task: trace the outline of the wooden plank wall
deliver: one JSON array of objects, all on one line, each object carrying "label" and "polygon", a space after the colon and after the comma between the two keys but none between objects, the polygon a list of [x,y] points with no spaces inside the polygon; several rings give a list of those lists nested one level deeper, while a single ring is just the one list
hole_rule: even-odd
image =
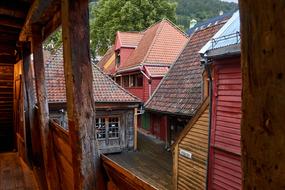
[{"label": "wooden plank wall", "polygon": [[[199,189],[204,190],[206,186],[207,163],[208,147],[208,137],[209,115],[209,103],[208,98],[203,104],[198,112],[188,124],[185,128],[181,135],[178,139],[178,141],[175,145],[174,150],[173,181],[175,189]],[[192,158],[188,158],[180,154],[180,150],[185,150],[192,153]]]},{"label": "wooden plank wall", "polygon": [[12,150],[13,148],[13,140],[12,142],[13,136],[13,71],[13,65],[10,65],[0,64],[0,151],[2,150],[6,151],[7,150]]},{"label": "wooden plank wall", "polygon": [[211,145],[210,178],[209,188],[213,189],[242,189],[241,153],[240,139],[241,137],[240,133],[241,119],[242,118],[241,111],[241,96],[242,84],[240,62],[240,58],[235,59],[227,59],[224,61],[220,60],[215,62],[214,91],[215,96],[213,98],[213,119]]},{"label": "wooden plank wall", "polygon": [[51,120],[50,125],[52,131],[54,152],[56,160],[56,164],[60,180],[60,185],[62,190],[67,190],[65,189],[71,190],[74,188],[73,179],[72,157],[71,148],[70,149],[69,139],[69,135],[67,131],[59,126],[59,125],[52,121]]}]

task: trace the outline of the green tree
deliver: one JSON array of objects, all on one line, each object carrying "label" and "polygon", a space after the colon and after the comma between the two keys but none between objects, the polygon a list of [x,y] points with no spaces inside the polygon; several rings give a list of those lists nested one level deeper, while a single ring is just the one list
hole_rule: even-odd
[{"label": "green tree", "polygon": [[168,18],[174,22],[175,20],[175,13],[176,3],[170,3],[169,0],[100,0],[91,6],[91,18],[90,22],[91,42],[91,51],[93,56],[97,54],[102,55],[104,54],[110,45],[114,42],[116,31],[140,31],[146,28],[152,24],[164,18]]}]

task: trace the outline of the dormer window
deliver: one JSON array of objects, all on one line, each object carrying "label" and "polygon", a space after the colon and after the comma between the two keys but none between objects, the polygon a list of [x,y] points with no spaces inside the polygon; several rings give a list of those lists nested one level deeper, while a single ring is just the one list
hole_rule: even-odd
[{"label": "dormer window", "polygon": [[121,60],[120,59],[120,50],[116,51],[116,60],[115,58],[116,67],[118,68],[120,65]]}]

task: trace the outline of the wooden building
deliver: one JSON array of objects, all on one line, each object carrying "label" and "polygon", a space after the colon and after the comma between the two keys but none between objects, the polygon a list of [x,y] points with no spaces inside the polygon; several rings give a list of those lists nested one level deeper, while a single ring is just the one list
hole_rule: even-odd
[{"label": "wooden building", "polygon": [[[94,98],[96,106],[96,123],[97,137],[100,153],[109,153],[120,152],[124,150],[133,150],[135,142],[134,141],[135,131],[137,127],[135,122],[137,119],[137,111],[141,102],[138,98],[131,94],[120,86],[108,76],[101,71],[94,63],[92,66],[93,80]],[[48,97],[50,118],[54,119],[64,128],[68,130],[67,119],[68,121],[68,116],[66,112],[66,94],[63,64],[63,55],[62,48],[59,48],[46,62],[45,66]]]},{"label": "wooden building", "polygon": [[143,114],[150,118],[148,125],[150,126],[149,131],[158,138],[166,142],[167,147],[174,143],[177,138],[188,122],[195,114],[205,97],[207,97],[207,90],[203,91],[203,86],[207,84],[207,80],[203,81],[203,72],[205,74],[204,70],[200,62],[200,56],[198,52],[208,41],[223,25],[227,21],[221,20],[207,27],[195,31],[191,36],[185,47],[171,67],[169,71],[163,79],[154,93],[145,105],[146,113]]},{"label": "wooden building", "polygon": [[236,12],[232,17],[201,50],[202,56],[205,60],[204,65],[210,69],[213,80],[212,83],[213,89],[212,94],[211,133],[209,158],[208,179],[208,189],[242,189],[241,149],[241,138],[240,131],[242,114],[241,113],[241,93],[242,87],[240,55],[240,25],[239,12]]},{"label": "wooden building", "polygon": [[[96,144],[95,121],[95,108],[92,84],[92,65],[90,61],[89,34],[89,24],[88,9],[89,1],[82,0],[78,1],[39,0],[3,0],[0,4],[0,83],[0,135],[0,146],[2,151],[18,151],[18,157],[12,153],[1,155],[0,162],[1,183],[0,188],[9,189],[21,188],[38,189],[34,186],[32,187],[30,179],[37,179],[40,189],[104,189],[105,185],[101,170],[98,149]],[[60,26],[62,24],[65,73],[67,97],[66,95],[69,132],[63,130],[49,119],[46,85],[45,65],[43,59],[43,41]],[[30,171],[28,176],[25,172],[25,169]],[[33,66],[31,62],[31,54],[33,58]],[[34,174],[35,178],[30,176]]]},{"label": "wooden building", "polygon": [[175,143],[172,147],[173,155],[173,183],[174,189],[206,189],[207,177],[207,170],[208,148],[208,140],[209,118],[209,98],[207,98],[199,108],[195,115],[191,120],[186,126],[179,136]]},{"label": "wooden building", "polygon": [[[7,163],[21,164],[19,158],[30,163],[33,173],[43,189],[101,189],[105,189],[96,142],[96,134],[94,128],[95,120],[95,108],[92,84],[92,66],[90,62],[88,8],[88,0],[73,1],[69,0],[36,0],[3,0],[0,4],[1,11],[0,28],[0,65],[14,67],[14,76],[12,77],[11,71],[3,73],[3,67],[0,76],[7,82],[5,86],[11,87],[10,81],[13,77],[23,79],[14,86],[13,93],[20,92],[18,97],[20,105],[14,98],[13,103],[17,103],[14,110],[6,95],[12,92],[0,93],[1,105],[6,105],[7,116],[1,117],[6,124],[0,126],[11,131],[11,121],[10,110],[13,109],[15,123],[15,118],[19,118],[20,129],[25,133],[18,132],[13,126],[12,141],[1,142],[0,146],[7,150],[13,149],[22,146],[24,154],[15,155],[6,160],[10,153],[0,155],[1,185],[5,189],[16,189],[15,184],[25,185],[24,180],[30,176],[24,174],[22,167],[13,167]],[[256,0],[240,0],[242,42],[241,46],[243,98],[241,132],[242,144],[243,180],[242,188],[247,189],[283,189],[285,182],[284,118],[283,116],[285,104],[284,98],[285,92],[284,65],[282,61],[284,57],[284,25],[283,18],[285,1],[264,0],[261,4]],[[62,23],[63,35],[64,58],[67,99],[68,122],[69,128],[68,134],[49,119],[42,46],[43,41]],[[36,99],[33,86],[33,73],[35,73],[35,79]],[[32,67],[30,57],[32,51],[33,53],[34,68]],[[19,133],[23,141],[18,141],[16,137]],[[21,183],[11,183],[11,180],[16,181],[20,179]],[[133,183],[135,178],[130,178]],[[6,135],[11,136],[10,131]]]},{"label": "wooden building", "polygon": [[187,35],[176,26],[165,18],[164,20],[154,24],[142,32],[117,32],[114,48],[115,57],[111,56],[109,50],[104,57],[98,64],[102,70],[112,76],[116,82],[122,86],[131,93],[138,97],[145,102],[146,102],[156,88],[163,77],[167,72],[169,68],[181,51],[187,41]]}]

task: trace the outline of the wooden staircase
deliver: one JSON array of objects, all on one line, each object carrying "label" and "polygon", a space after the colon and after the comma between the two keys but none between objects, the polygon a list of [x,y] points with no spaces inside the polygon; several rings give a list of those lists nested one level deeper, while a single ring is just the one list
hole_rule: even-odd
[{"label": "wooden staircase", "polygon": [[8,65],[0,64],[0,151],[11,151],[13,148],[13,95],[13,82],[14,78],[13,75],[14,71],[13,69],[13,65]]}]

